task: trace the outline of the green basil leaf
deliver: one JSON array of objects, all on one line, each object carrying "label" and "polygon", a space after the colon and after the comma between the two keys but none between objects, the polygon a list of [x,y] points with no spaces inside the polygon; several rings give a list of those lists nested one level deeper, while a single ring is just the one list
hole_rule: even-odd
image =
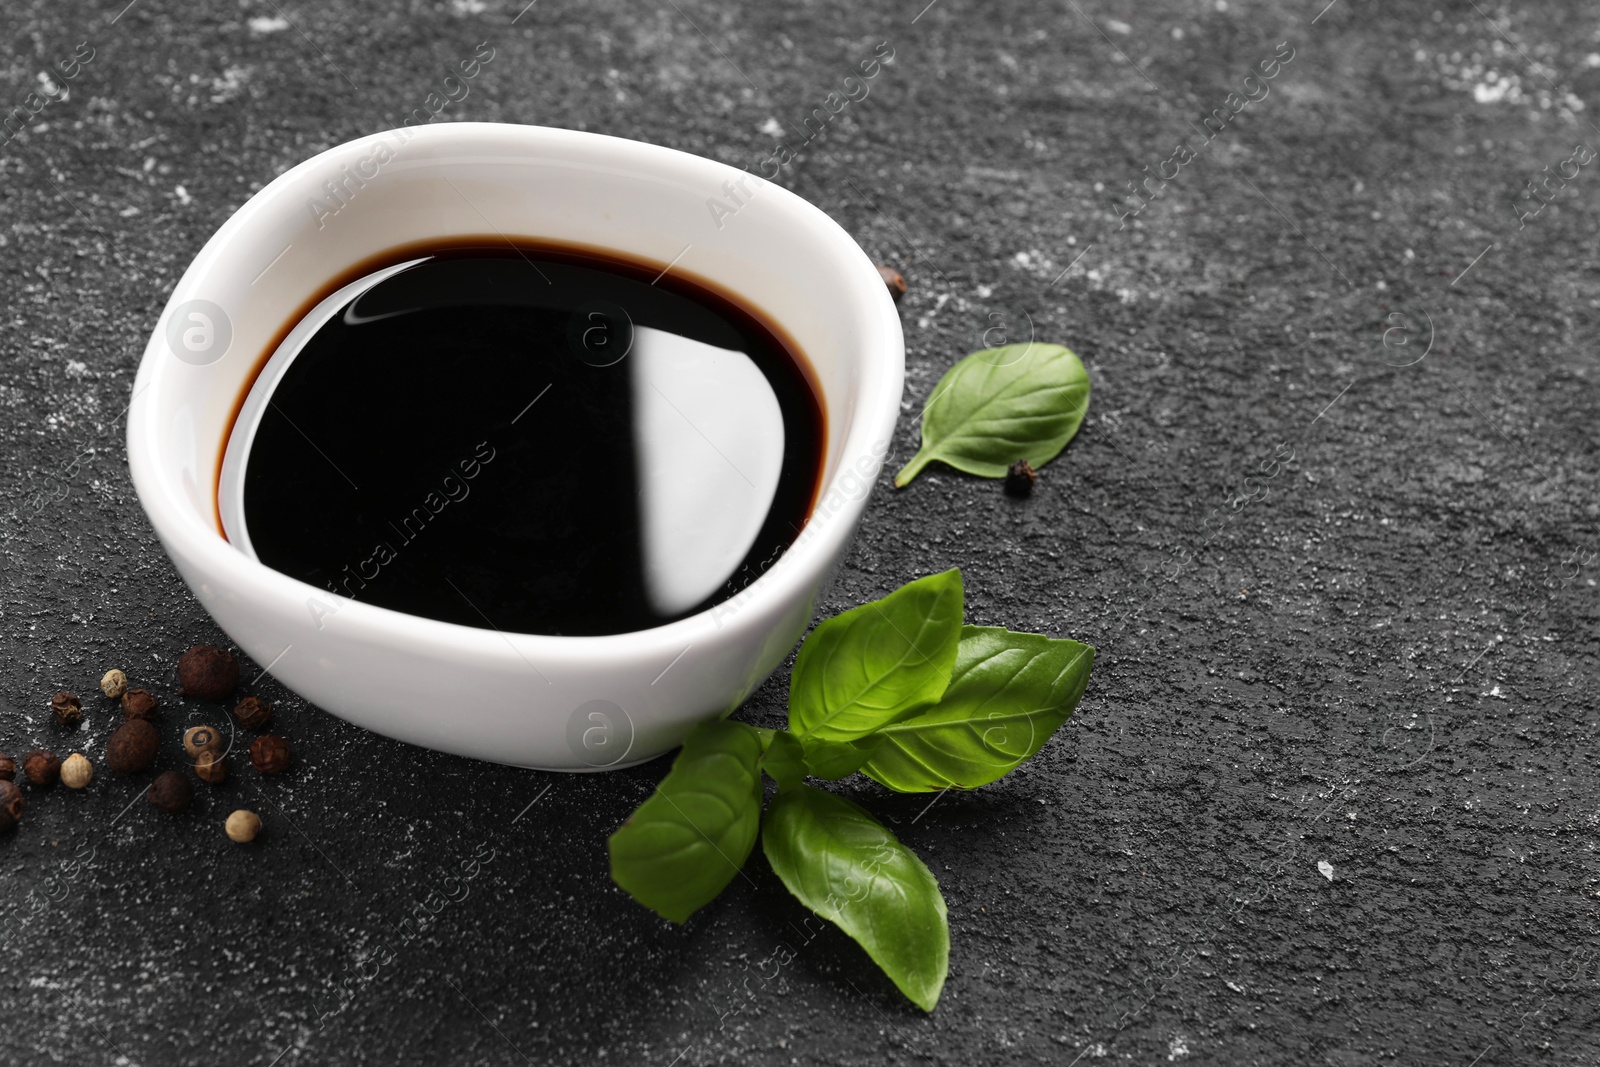
[{"label": "green basil leaf", "polygon": [[1089,405],[1090,381],[1080,359],[1065,346],[1029,343],[976,351],[958,362],[941,380],[923,411],[921,449],[894,478],[896,488],[908,484],[931,461],[938,460],[967,473],[992,478],[1005,477],[1009,465],[1022,458],[1038,468],[1059,454],[1079,429]]},{"label": "green basil leaf", "polygon": [[799,785],[807,773],[803,749],[799,740],[787,731],[762,731],[770,735],[762,761],[762,767],[781,789],[789,789]]},{"label": "green basil leaf", "polygon": [[998,779],[1033,755],[1076,708],[1088,682],[1095,649],[1080,643],[994,627],[963,627],[952,681],[940,703],[880,730],[881,745],[862,771],[889,788],[902,792],[934,791],[952,788],[972,789]]},{"label": "green basil leaf", "polygon": [[820,624],[803,643],[792,673],[789,697],[789,727],[801,740],[852,741],[938,700],[948,683],[954,665],[963,612],[963,586],[958,568],[911,582],[882,599],[851,609]]},{"label": "green basil leaf", "polygon": [[609,838],[612,879],[639,902],[672,922],[682,923],[721,892],[743,866],[758,836],[763,792],[759,771],[763,743],[757,730],[741,723],[722,721],[701,725],[689,736],[669,772],[652,795]]},{"label": "green basil leaf", "polygon": [[769,808],[762,847],[775,873],[806,907],[834,924],[860,944],[906,996],[926,1011],[933,1011],[948,973],[949,935],[946,904],[930,870],[888,830],[855,804],[807,785],[791,791],[780,792]]},{"label": "green basil leaf", "polygon": [[827,780],[839,780],[856,772],[870,759],[880,746],[880,738],[874,734],[848,742],[822,740],[814,737],[808,737],[801,742],[806,773],[817,778]]},{"label": "green basil leaf", "polygon": [[829,780],[837,780],[854,773],[869,760],[880,744],[875,735],[850,742],[823,741],[816,738],[800,739],[787,731],[761,730],[766,747],[761,766],[781,788],[791,788],[799,784],[807,775]]}]

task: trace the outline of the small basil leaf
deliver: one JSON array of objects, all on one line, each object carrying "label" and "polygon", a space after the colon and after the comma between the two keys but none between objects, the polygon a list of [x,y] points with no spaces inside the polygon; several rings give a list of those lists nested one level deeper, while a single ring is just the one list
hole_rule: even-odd
[{"label": "small basil leaf", "polygon": [[834,924],[860,944],[906,996],[926,1011],[933,1011],[948,973],[949,935],[946,906],[935,879],[927,867],[888,830],[855,804],[808,785],[779,794],[769,808],[762,847],[775,873],[806,907]]},{"label": "small basil leaf", "polygon": [[774,731],[762,729],[765,750],[761,766],[780,787],[787,789],[799,784],[807,775],[828,780],[842,779],[859,770],[879,747],[879,740],[875,735],[850,742],[824,741],[810,737],[802,741],[787,731]]},{"label": "small basil leaf", "polygon": [[809,738],[827,741],[853,741],[940,698],[954,665],[963,612],[963,587],[958,568],[911,582],[882,599],[853,608],[820,624],[803,643],[792,673],[789,700],[789,728],[804,741]]},{"label": "small basil leaf", "polygon": [[886,787],[903,792],[935,791],[953,787],[971,789],[995,781],[1035,754],[1048,738],[1072,714],[1088,683],[1095,649],[1081,643],[995,628],[963,627],[952,682],[940,703],[880,730],[881,746],[862,771]]},{"label": "small basil leaf", "polygon": [[753,847],[759,829],[762,795],[759,766],[762,750],[760,734],[753,728],[737,722],[721,721],[701,725],[687,738],[670,771],[654,792],[608,839],[613,880],[642,904],[673,922],[683,923],[697,910],[714,899],[739,871]]},{"label": "small basil leaf", "polygon": [[992,478],[1004,477],[1009,465],[1022,458],[1038,468],[1059,454],[1079,429],[1089,404],[1090,382],[1080,359],[1065,346],[1031,343],[975,351],[946,372],[923,410],[921,449],[894,478],[896,488],[908,484],[931,461],[938,460],[967,473]]},{"label": "small basil leaf", "polygon": [[807,772],[801,743],[788,731],[772,731],[761,766],[782,790],[800,785]]},{"label": "small basil leaf", "polygon": [[810,737],[802,742],[805,773],[817,778],[827,780],[838,780],[856,772],[870,759],[880,746],[881,740],[877,735],[871,735],[850,742],[828,741]]}]

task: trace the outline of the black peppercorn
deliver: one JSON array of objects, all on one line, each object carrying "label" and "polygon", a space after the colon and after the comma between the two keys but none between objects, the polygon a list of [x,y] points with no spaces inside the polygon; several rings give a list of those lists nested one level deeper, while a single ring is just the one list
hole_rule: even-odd
[{"label": "black peppercorn", "polygon": [[1007,495],[1020,498],[1030,495],[1038,479],[1037,471],[1024,459],[1019,459],[1008,468],[1004,483],[1004,490]]},{"label": "black peppercorn", "polygon": [[177,814],[188,808],[193,798],[193,789],[188,779],[180,771],[169,770],[158,775],[147,790],[147,797],[156,808],[168,814]]},{"label": "black peppercorn", "polygon": [[55,785],[60,776],[61,762],[56,754],[47,750],[35,750],[25,755],[23,767],[25,776],[30,784],[40,787],[49,787]]},{"label": "black peppercorn", "polygon": [[147,720],[135,719],[126,722],[111,734],[107,744],[107,766],[116,774],[133,774],[148,768],[155,758],[159,740],[157,729]]},{"label": "black peppercorn", "polygon": [[140,720],[152,720],[157,716],[158,701],[150,692],[141,688],[126,689],[121,698],[121,704],[125,721]]},{"label": "black peppercorn", "polygon": [[272,775],[281,773],[288,768],[290,757],[290,751],[286,741],[280,736],[268,734],[255,739],[250,746],[250,758],[253,765],[261,774]]},{"label": "black peppercorn", "polygon": [[15,760],[7,755],[0,754],[0,780],[11,781],[15,778],[17,767]]},{"label": "black peppercorn", "polygon": [[231,696],[238,684],[239,672],[238,662],[231,653],[215,646],[199,645],[190,648],[179,660],[178,671],[180,695],[205,700],[224,700]]},{"label": "black peppercorn", "polygon": [[20,820],[25,805],[22,791],[13,782],[0,780],[0,832],[11,830]]},{"label": "black peppercorn", "polygon": [[233,716],[240,727],[252,731],[260,731],[270,722],[272,715],[272,705],[253,696],[242,699],[233,710]]},{"label": "black peppercorn", "polygon": [[60,691],[55,694],[50,703],[58,724],[65,728],[76,728],[82,720],[82,709],[80,699],[75,695],[66,691]]}]

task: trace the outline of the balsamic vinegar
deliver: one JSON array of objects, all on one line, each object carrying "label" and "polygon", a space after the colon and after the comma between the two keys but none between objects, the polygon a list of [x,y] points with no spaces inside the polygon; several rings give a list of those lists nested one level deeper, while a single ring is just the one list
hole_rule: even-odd
[{"label": "balsamic vinegar", "polygon": [[662,625],[733,597],[793,542],[807,518],[820,477],[824,432],[820,400],[793,342],[728,294],[625,258],[553,245],[412,248],[312,312],[322,318],[275,386],[247,451],[243,481],[245,534],[258,559],[274,569],[349,598],[428,618],[505,631],[557,635],[610,635]]}]

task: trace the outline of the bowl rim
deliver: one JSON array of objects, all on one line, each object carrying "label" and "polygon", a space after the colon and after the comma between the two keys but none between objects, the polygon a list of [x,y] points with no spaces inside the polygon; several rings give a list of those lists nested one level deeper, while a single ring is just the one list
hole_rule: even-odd
[{"label": "bowl rim", "polygon": [[[425,641],[437,649],[503,656],[554,655],[584,663],[601,663],[621,654],[675,653],[700,641],[750,628],[815,590],[846,549],[891,446],[904,383],[904,343],[899,316],[875,266],[844,228],[819,208],[774,182],[763,180],[763,196],[790,217],[785,224],[801,239],[818,243],[847,279],[854,274],[857,284],[841,287],[854,315],[876,326],[876,332],[855,342],[864,364],[854,371],[856,393],[846,411],[822,399],[830,418],[846,418],[836,463],[818,487],[815,504],[800,535],[773,566],[733,598],[681,619],[645,630],[595,636],[563,636],[502,631],[486,618],[489,628],[439,621],[355,600],[278,572],[242,553],[196,513],[175,470],[159,469],[161,427],[151,412],[156,398],[180,363],[166,348],[164,325],[175,307],[204,293],[206,274],[232,259],[231,247],[254,245],[262,216],[311,173],[347,162],[402,131],[408,144],[436,151],[470,151],[474,146],[521,150],[536,158],[633,174],[650,170],[652,182],[700,177],[694,188],[749,174],[726,164],[663,146],[599,133],[511,123],[451,122],[374,133],[331,147],[296,164],[256,192],[210,236],[173,288],[157,320],[135,376],[127,417],[128,464],[138,498],[162,544],[187,579],[191,568],[254,604],[308,612],[312,600],[335,606],[326,619],[344,633],[395,645]],[[475,166],[485,162],[439,159],[437,166]],[[853,476],[860,489],[844,489]],[[838,505],[823,509],[837,495]]]}]

